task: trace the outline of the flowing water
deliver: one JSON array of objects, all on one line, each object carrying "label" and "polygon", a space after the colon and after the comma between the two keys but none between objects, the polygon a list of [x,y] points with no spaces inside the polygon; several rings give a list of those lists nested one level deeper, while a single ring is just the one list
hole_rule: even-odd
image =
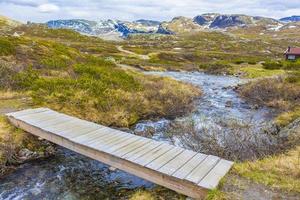
[{"label": "flowing water", "polygon": [[[248,81],[246,80],[230,76],[219,76],[196,72],[187,73],[179,72],[150,72],[149,74],[169,77],[198,86],[202,89],[203,95],[199,98],[196,111],[187,116],[185,116],[179,119],[181,121],[187,121],[192,120],[196,123],[198,128],[203,128],[210,130],[216,130],[222,133],[226,130],[231,131],[228,127],[228,123],[237,122],[235,123],[246,124],[254,132],[259,132],[260,129],[265,128],[274,116],[274,114],[270,109],[264,108],[254,108],[255,106],[249,104],[242,99],[234,89],[238,85],[246,83]],[[150,131],[155,139],[168,141],[175,144],[187,147],[184,144],[185,141],[181,141],[175,136],[171,138],[168,132],[169,124],[173,122],[165,119],[161,119],[156,121],[148,121],[137,123],[134,129],[136,133],[146,135]]]},{"label": "flowing water", "polygon": [[[103,164],[60,147],[58,153],[53,157],[48,159],[36,161],[24,164],[18,168],[15,172],[1,179],[0,180],[0,200],[21,199],[26,199],[30,200],[39,199],[119,199],[127,193],[137,188],[150,188],[154,186],[153,184],[134,176],[118,170],[110,170],[109,166]],[[197,122],[198,126],[206,126],[210,127],[217,126],[220,130],[224,127],[214,119],[221,119],[227,121],[233,119],[247,121],[254,121],[253,127],[259,128],[261,126],[272,117],[270,110],[264,109],[252,109],[250,105],[243,101],[233,89],[233,87],[244,82],[243,80],[234,77],[209,75],[202,73],[162,72],[152,72],[148,74],[163,76],[169,76],[181,81],[190,83],[201,87],[203,91],[203,96],[199,98],[196,111],[189,116],[180,119],[185,120],[192,118]],[[153,138],[159,140],[164,140],[170,142],[166,134],[170,120],[162,119],[154,121],[147,121],[138,123],[133,129],[136,133],[142,133],[150,129],[153,131]],[[176,144],[181,145],[181,141],[177,138]]]}]

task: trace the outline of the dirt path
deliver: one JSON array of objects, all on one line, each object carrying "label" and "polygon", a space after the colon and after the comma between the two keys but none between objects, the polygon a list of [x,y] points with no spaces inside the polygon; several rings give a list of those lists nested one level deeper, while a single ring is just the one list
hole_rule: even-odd
[{"label": "dirt path", "polygon": [[116,46],[116,47],[119,51],[124,53],[127,54],[137,57],[143,60],[148,60],[151,58],[147,55],[143,55],[137,54],[131,51],[123,49],[123,46]]}]

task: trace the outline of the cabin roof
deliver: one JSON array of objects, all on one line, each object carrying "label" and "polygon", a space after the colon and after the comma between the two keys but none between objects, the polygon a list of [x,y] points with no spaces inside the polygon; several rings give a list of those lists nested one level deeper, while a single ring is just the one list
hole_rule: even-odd
[{"label": "cabin roof", "polygon": [[300,48],[290,47],[286,50],[285,54],[288,55],[300,55]]}]

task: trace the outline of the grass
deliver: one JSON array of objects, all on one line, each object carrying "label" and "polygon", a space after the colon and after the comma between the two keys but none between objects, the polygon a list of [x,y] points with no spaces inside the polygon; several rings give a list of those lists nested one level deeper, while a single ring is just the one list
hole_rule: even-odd
[{"label": "grass", "polygon": [[227,194],[223,192],[219,189],[212,189],[214,190],[210,190],[207,195],[205,199],[206,200],[225,200],[229,198],[225,195]]},{"label": "grass", "polygon": [[289,151],[286,153],[279,155],[267,157],[263,159],[255,161],[243,162],[245,163],[239,163],[234,165],[234,172],[242,176],[250,179],[258,183],[263,183],[261,184],[267,185],[271,187],[280,189],[291,192],[296,192],[300,193],[300,145],[294,149]]},{"label": "grass", "polygon": [[160,186],[155,186],[154,188],[150,189],[146,189],[134,191],[129,198],[129,200],[182,200],[186,199],[186,197],[168,189]]},{"label": "grass", "polygon": [[260,78],[276,76],[282,75],[286,73],[285,70],[280,69],[268,70],[270,69],[265,69],[260,65],[258,64],[253,66],[254,65],[239,66],[234,68],[234,73],[241,72],[242,74],[246,74],[242,77],[253,79],[256,78]]},{"label": "grass", "polygon": [[148,191],[144,191],[140,190],[136,192],[130,197],[130,199],[128,200],[155,200],[158,198],[154,198],[156,197],[150,192]]},{"label": "grass", "polygon": [[299,106],[295,108],[290,111],[284,112],[278,115],[275,120],[277,124],[281,126],[282,127],[286,126],[287,125],[297,119],[300,118],[300,108]]},{"label": "grass", "polygon": [[5,90],[0,90],[0,114],[7,111],[30,107],[32,105],[31,98],[26,93],[22,93],[13,91]]}]

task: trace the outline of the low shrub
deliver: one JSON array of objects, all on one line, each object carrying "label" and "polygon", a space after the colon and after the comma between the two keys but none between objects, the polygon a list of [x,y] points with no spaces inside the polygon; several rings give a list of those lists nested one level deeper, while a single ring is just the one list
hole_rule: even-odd
[{"label": "low shrub", "polygon": [[34,70],[30,67],[25,70],[17,73],[13,76],[13,82],[14,84],[12,85],[13,89],[18,90],[28,90],[34,85],[34,81],[38,79],[39,77],[38,72]]},{"label": "low shrub", "polygon": [[64,56],[60,56],[56,57],[52,56],[53,57],[48,57],[41,60],[41,63],[44,68],[49,69],[64,69],[68,67],[69,65],[70,58],[69,60],[69,58]]},{"label": "low shrub", "polygon": [[284,67],[284,69],[289,70],[300,70],[300,61],[286,61]]},{"label": "low shrub", "polygon": [[300,86],[286,82],[283,78],[269,78],[267,79],[259,80],[242,86],[240,91],[241,95],[258,103],[276,108],[282,110],[288,110],[296,105],[300,105]]},{"label": "low shrub", "polygon": [[215,62],[217,63],[213,63],[201,64],[200,63],[199,68],[209,73],[215,74],[219,74],[230,73],[230,72],[232,68],[232,66],[226,62]]},{"label": "low shrub", "polygon": [[10,64],[0,60],[0,89],[6,89],[11,88],[14,84],[14,77],[17,72],[15,72]]},{"label": "low shrub", "polygon": [[11,41],[11,39],[3,37],[0,37],[0,56],[6,56],[15,54],[16,50],[15,44]]},{"label": "low shrub", "polygon": [[283,63],[281,62],[267,61],[269,62],[266,62],[262,64],[264,69],[272,70],[279,69],[283,68]]}]

